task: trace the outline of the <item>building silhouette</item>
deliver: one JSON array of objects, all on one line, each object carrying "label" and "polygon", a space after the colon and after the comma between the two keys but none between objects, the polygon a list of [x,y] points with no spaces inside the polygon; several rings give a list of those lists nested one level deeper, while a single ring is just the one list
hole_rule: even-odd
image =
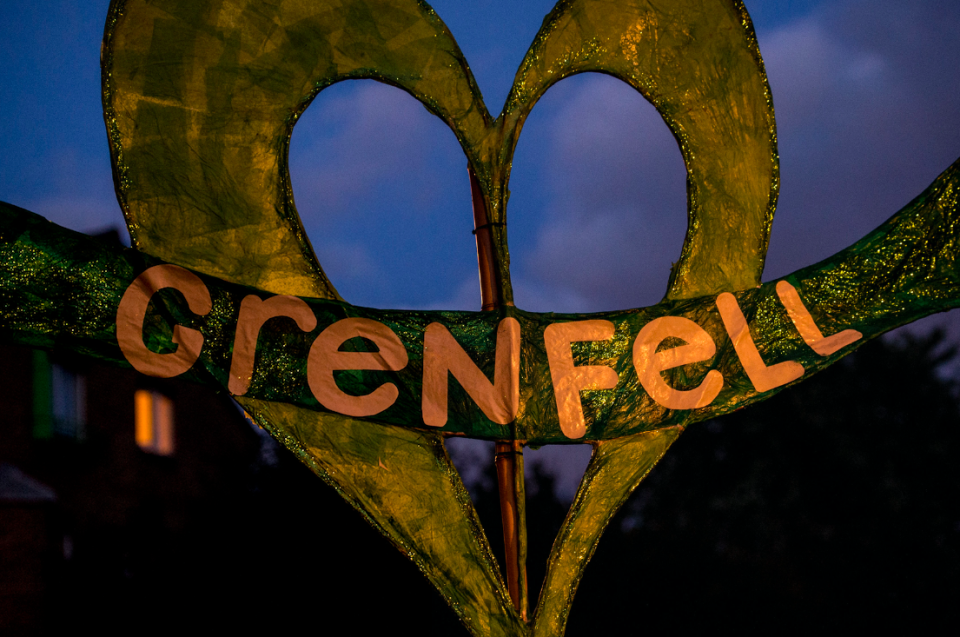
[{"label": "building silhouette", "polygon": [[196,536],[205,534],[216,511],[245,497],[262,448],[262,438],[228,395],[174,380],[157,381],[128,369],[116,368],[22,347],[1,346],[0,399],[5,416],[0,437],[0,634],[44,634],[110,605],[116,615],[149,607],[148,590],[171,579],[171,567],[182,560]]}]

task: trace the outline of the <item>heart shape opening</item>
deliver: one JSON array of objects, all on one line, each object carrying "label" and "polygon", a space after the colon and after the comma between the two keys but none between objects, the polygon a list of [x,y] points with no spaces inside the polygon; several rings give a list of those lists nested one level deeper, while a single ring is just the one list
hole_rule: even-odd
[{"label": "heart shape opening", "polygon": [[685,167],[675,139],[654,107],[627,84],[610,76],[591,72],[565,78],[549,89],[528,118],[516,150],[511,178],[510,219],[511,270],[517,306],[531,311],[577,313],[617,310],[656,305],[664,296],[672,266],[681,252],[686,226]]},{"label": "heart shape opening", "polygon": [[360,306],[399,309],[444,309],[477,310],[475,240],[471,233],[469,182],[460,148],[451,131],[406,93],[391,86],[368,80],[343,81],[321,92],[299,120],[293,132],[290,150],[290,174],[297,208],[305,230],[327,274],[344,296]]}]

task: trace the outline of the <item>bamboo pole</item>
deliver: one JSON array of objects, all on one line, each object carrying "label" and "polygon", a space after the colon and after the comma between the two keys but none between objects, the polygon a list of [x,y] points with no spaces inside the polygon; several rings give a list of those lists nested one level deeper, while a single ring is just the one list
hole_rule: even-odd
[{"label": "bamboo pole", "polygon": [[496,266],[496,257],[493,247],[493,234],[478,179],[472,167],[468,167],[471,188],[472,204],[474,220],[474,234],[476,238],[481,294],[482,311],[496,310],[502,303],[497,277]]},{"label": "bamboo pole", "polygon": [[[510,596],[514,606],[523,620],[527,621],[528,607],[526,568],[526,531],[525,498],[522,446],[515,440],[501,440],[496,442],[495,459],[505,552],[505,576]],[[493,247],[493,234],[479,182],[472,167],[468,166],[470,180],[480,280],[482,311],[498,309],[503,304],[497,274],[496,254]]]},{"label": "bamboo pole", "polygon": [[515,608],[520,612],[522,619],[527,620],[527,600],[525,558],[525,541],[521,541],[521,533],[525,537],[525,510],[522,500],[525,496],[523,486],[523,458],[521,444],[517,440],[496,441],[495,458],[505,552],[505,566],[508,589]]}]

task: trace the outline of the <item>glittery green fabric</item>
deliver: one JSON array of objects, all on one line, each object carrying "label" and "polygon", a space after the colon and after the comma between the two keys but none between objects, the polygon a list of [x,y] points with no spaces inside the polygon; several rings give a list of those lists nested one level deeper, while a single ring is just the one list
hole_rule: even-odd
[{"label": "glittery green fabric", "polygon": [[[271,319],[261,328],[247,399],[287,403],[313,412],[329,411],[312,394],[307,383],[307,353],[319,334],[337,320],[360,316],[385,325],[400,338],[410,361],[398,372],[369,371],[341,372],[337,383],[347,394],[366,395],[385,382],[395,383],[400,395],[391,407],[362,421],[494,440],[516,438],[535,445],[606,440],[697,422],[735,410],[781,390],[758,391],[749,380],[712,295],[632,310],[592,314],[535,314],[507,306],[496,312],[393,311],[362,308],[334,300],[304,298],[317,320],[317,327],[304,333],[288,318]],[[850,248],[821,263],[784,278],[796,288],[825,336],[853,328],[865,337],[829,355],[820,355],[805,343],[776,292],[776,281],[735,293],[761,357],[768,366],[791,360],[803,365],[804,373],[796,382],[826,367],[870,338],[927,315],[960,305],[960,270],[957,266],[960,162],[946,171],[929,189],[881,227]],[[67,347],[123,365],[113,326],[121,296],[140,272],[161,262],[138,251],[120,249],[55,226],[28,212],[0,204],[0,253],[7,264],[2,276],[4,330],[33,345]],[[436,430],[425,426],[421,415],[424,333],[430,323],[443,323],[487,377],[493,377],[497,324],[505,315],[519,320],[521,331],[520,372],[521,406],[515,422],[503,426],[488,419],[469,395],[452,382],[447,425]],[[270,294],[200,274],[213,299],[213,309],[202,318],[191,313],[179,293],[169,287],[155,295],[143,329],[144,340],[154,352],[171,351],[174,324],[199,329],[205,339],[199,362],[187,375],[196,380],[226,388],[241,300],[250,294],[269,299]],[[699,386],[709,370],[719,371],[725,384],[711,404],[695,409],[667,409],[654,400],[640,383],[632,354],[639,331],[653,320],[666,316],[684,317],[703,327],[716,345],[715,356],[664,372],[668,384],[680,390]],[[574,364],[609,366],[620,379],[615,389],[583,391],[582,399],[587,426],[585,437],[573,440],[560,429],[544,334],[550,324],[601,319],[615,326],[610,340],[573,343]],[[370,343],[347,341],[353,351],[377,351]]]},{"label": "glittery green fabric", "polygon": [[[201,317],[190,312],[180,293],[170,288],[153,295],[143,327],[144,344],[154,352],[171,352],[174,325],[197,329],[205,338],[198,362],[182,377],[226,388],[241,301],[247,294],[302,296],[317,319],[317,328],[302,333],[290,319],[270,319],[260,332],[250,389],[238,400],[259,423],[299,457],[418,565],[474,635],[561,635],[582,572],[610,518],[685,427],[769,397],[784,386],[759,392],[751,381],[718,312],[717,294],[734,292],[764,364],[799,363],[808,377],[874,336],[923,316],[960,305],[960,270],[957,266],[960,164],[951,165],[922,195],[874,232],[836,256],[787,277],[824,335],[855,329],[864,337],[828,355],[817,354],[802,338],[771,283],[759,285],[779,183],[773,104],[749,18],[740,0],[561,0],[546,18],[518,72],[502,114],[491,117],[454,39],[430,6],[416,0],[113,0],[102,47],[104,108],[118,195],[135,247],[128,251],[57,227],[26,211],[0,203],[0,334],[4,339],[127,365],[115,334],[118,303],[136,277],[152,266],[169,262],[196,272],[212,296],[212,311]],[[340,299],[315,258],[295,209],[286,162],[292,128],[315,94],[337,81],[368,77],[405,89],[452,128],[477,176],[493,232],[497,288],[506,306],[495,312],[394,312],[355,307]],[[548,87],[565,76],[586,71],[606,72],[632,85],[655,105],[678,140],[688,170],[688,233],[663,302],[648,308],[592,315],[533,314],[511,307],[506,205],[512,156],[525,118]],[[447,434],[545,444],[572,442],[561,430],[543,332],[552,324],[586,319],[612,322],[613,339],[572,344],[574,364],[606,366],[618,372],[616,388],[580,392],[587,432],[596,451],[549,559],[546,582],[529,623],[514,610],[484,533],[442,441]],[[448,421],[441,430],[424,426],[421,411],[424,330],[431,321],[445,325],[489,379],[493,377],[496,328],[502,317],[515,317],[521,328],[519,413],[509,425],[491,422],[457,383],[450,383]],[[373,417],[351,418],[324,409],[307,386],[307,352],[321,330],[345,316],[372,319],[390,328],[400,339],[410,360],[400,371],[338,371],[338,386],[359,396],[388,381],[399,389],[395,404]],[[708,405],[691,409],[667,409],[646,393],[634,368],[633,345],[643,327],[664,316],[685,317],[704,329],[717,348],[711,357],[661,373],[672,389],[697,388],[711,370],[723,375],[723,388]],[[362,352],[370,344],[350,341],[345,347]]]}]

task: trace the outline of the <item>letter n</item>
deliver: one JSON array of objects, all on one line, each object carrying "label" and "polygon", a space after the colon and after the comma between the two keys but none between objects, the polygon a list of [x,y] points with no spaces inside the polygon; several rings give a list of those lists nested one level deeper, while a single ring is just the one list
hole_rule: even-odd
[{"label": "letter n", "polygon": [[435,321],[426,327],[424,341],[422,410],[425,425],[442,428],[448,420],[448,373],[456,379],[489,420],[502,425],[508,424],[515,419],[519,408],[519,371],[520,327],[516,318],[506,317],[498,325],[495,358],[494,379],[492,383],[469,356],[445,326]]}]

